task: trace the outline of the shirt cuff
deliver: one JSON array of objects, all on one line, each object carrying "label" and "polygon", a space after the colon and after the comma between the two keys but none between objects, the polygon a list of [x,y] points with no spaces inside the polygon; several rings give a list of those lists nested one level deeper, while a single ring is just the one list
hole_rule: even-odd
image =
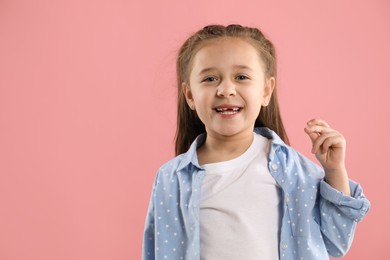
[{"label": "shirt cuff", "polygon": [[368,211],[370,207],[370,202],[366,198],[363,193],[361,186],[357,183],[351,180],[349,182],[351,192],[351,196],[346,195],[340,191],[339,191],[331,186],[326,182],[323,179],[320,183],[320,193],[323,199],[328,201],[338,207],[344,212],[351,218],[352,218],[357,222],[361,221]]}]

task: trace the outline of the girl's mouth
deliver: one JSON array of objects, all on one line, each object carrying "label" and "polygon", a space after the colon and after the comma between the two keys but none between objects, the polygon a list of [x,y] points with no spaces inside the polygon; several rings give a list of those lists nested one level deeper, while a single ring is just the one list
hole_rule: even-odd
[{"label": "girl's mouth", "polygon": [[220,114],[223,115],[233,115],[239,112],[243,108],[239,107],[217,107],[219,108],[215,108],[215,111]]}]

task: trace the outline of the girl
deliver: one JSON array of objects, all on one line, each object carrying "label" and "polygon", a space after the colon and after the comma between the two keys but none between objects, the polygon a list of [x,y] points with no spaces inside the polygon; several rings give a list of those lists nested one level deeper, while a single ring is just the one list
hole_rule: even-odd
[{"label": "girl", "polygon": [[348,179],[344,161],[346,144],[343,136],[321,119],[310,120],[304,130],[312,141],[312,150],[322,167],[316,165],[288,145],[288,139],[281,119],[276,92],[276,61],[274,46],[258,29],[232,25],[227,26],[213,25],[205,27],[190,37],[182,46],[177,59],[178,101],[178,113],[176,139],[176,157],[162,166],[157,173],[146,220],[143,248],[143,259],[230,259],[234,260],[283,259],[329,259],[329,255],[335,257],[343,256],[351,246],[356,225],[366,214],[370,205],[358,184]]}]

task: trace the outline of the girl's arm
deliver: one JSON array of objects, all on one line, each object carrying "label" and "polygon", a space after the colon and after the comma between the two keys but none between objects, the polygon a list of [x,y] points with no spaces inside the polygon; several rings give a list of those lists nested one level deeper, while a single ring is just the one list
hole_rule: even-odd
[{"label": "girl's arm", "polygon": [[320,218],[319,222],[322,235],[329,254],[334,257],[344,256],[351,246],[357,222],[362,220],[371,205],[364,195],[362,189],[359,184],[351,180],[349,180],[345,165],[346,142],[343,136],[337,131],[331,128],[325,121],[318,119],[313,119],[307,123],[305,131],[311,139],[313,144],[312,151],[324,169],[325,175],[325,179],[320,182],[320,199],[319,203],[320,213]]},{"label": "girl's arm", "polygon": [[155,237],[154,222],[154,208],[153,195],[152,197],[149,206],[148,213],[146,219],[144,233],[142,251],[142,259],[145,260],[154,260],[155,258],[155,254],[154,249],[155,245],[154,241]]},{"label": "girl's arm", "polygon": [[142,260],[154,260],[155,258],[155,206],[154,195],[157,183],[157,179],[158,175],[157,173],[155,180],[152,191],[145,223],[143,240],[142,251]]},{"label": "girl's arm", "polygon": [[314,153],[317,159],[321,164],[325,172],[325,181],[334,188],[342,192],[346,195],[350,196],[351,194],[347,171],[345,165],[346,141],[342,134],[330,127],[324,120],[318,119],[313,119],[308,122],[305,131],[309,136],[312,142],[312,153]]},{"label": "girl's arm", "polygon": [[332,187],[327,182],[323,181],[320,182],[319,211],[319,219],[318,221],[324,242],[329,254],[333,257],[340,257],[345,255],[351,246],[353,241],[355,231],[357,223],[361,221],[367,213],[370,207],[370,203],[365,196],[361,187],[359,184],[349,179],[349,185],[351,192],[351,196],[346,195]]}]

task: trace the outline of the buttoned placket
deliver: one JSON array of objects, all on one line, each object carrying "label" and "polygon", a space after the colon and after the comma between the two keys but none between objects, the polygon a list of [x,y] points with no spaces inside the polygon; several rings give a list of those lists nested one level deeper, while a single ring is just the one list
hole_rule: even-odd
[{"label": "buttoned placket", "polygon": [[[276,149],[272,151],[274,156],[270,156],[269,159],[270,160],[269,164],[270,172],[272,176],[278,184],[282,190],[284,195],[282,197],[283,211],[287,216],[289,219],[288,210],[288,204],[290,200],[289,196],[287,192],[284,188],[282,183],[280,183],[278,178],[277,178],[283,169],[282,168],[276,160],[275,157],[274,158]],[[281,258],[286,256],[286,252],[284,252],[288,249],[288,245],[287,242],[282,240],[282,236],[281,239],[279,246],[280,248],[280,254]]]}]

